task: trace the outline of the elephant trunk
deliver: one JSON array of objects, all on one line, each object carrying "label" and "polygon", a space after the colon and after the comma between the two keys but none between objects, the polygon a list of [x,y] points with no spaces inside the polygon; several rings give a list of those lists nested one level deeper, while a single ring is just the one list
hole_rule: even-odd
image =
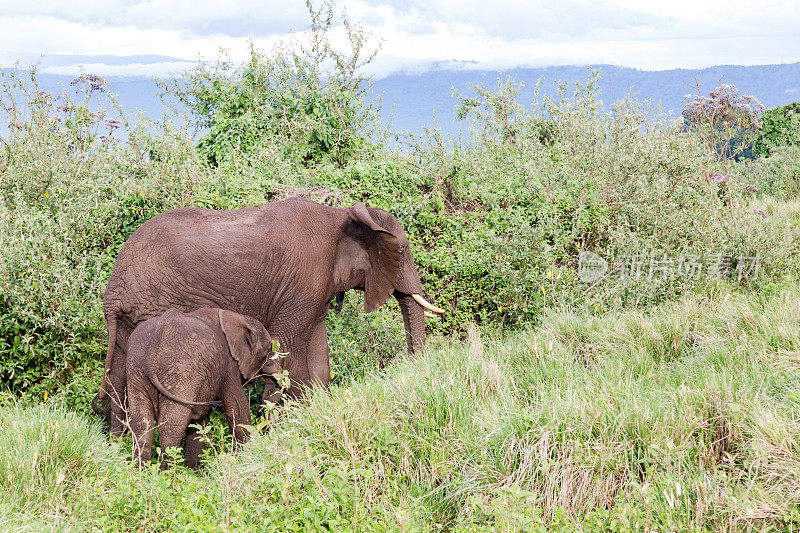
[{"label": "elephant trunk", "polygon": [[425,321],[424,308],[409,294],[395,292],[395,296],[399,304],[404,323],[407,343],[407,349],[410,354],[421,353],[425,343]]}]

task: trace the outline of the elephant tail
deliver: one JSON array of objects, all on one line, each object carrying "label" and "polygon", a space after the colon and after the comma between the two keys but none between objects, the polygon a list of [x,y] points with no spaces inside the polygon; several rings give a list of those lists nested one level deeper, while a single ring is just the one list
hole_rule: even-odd
[{"label": "elephant tail", "polygon": [[116,343],[116,335],[118,318],[115,313],[109,313],[106,317],[108,332],[108,340],[107,351],[104,363],[104,371],[102,376],[100,389],[92,401],[92,407],[96,414],[102,414],[105,410],[101,403],[104,397],[110,396],[107,390],[107,378],[110,370]]},{"label": "elephant tail", "polygon": [[148,378],[161,395],[177,403],[189,406],[204,406],[221,407],[221,401],[195,402],[182,399],[175,396],[166,390],[160,382],[157,377],[148,375]]}]

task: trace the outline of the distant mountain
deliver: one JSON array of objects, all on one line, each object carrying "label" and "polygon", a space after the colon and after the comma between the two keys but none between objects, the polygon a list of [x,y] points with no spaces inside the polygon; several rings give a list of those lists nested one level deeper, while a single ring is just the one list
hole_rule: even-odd
[{"label": "distant mountain", "polygon": [[[543,79],[540,96],[555,96],[558,81],[586,83],[589,68],[600,69],[601,77],[599,84],[601,97],[606,105],[628,94],[634,94],[639,99],[661,102],[664,109],[678,117],[683,107],[685,94],[696,94],[695,80],[700,81],[702,94],[707,94],[721,82],[733,84],[744,93],[754,95],[768,108],[800,100],[800,63],[752,66],[716,66],[703,69],[680,69],[660,71],[647,71],[610,65],[553,67],[513,69],[502,72],[484,70],[454,69],[452,64],[444,63],[426,72],[410,74],[395,74],[375,81],[372,88],[375,95],[381,98],[383,120],[390,121],[392,131],[418,133],[435,122],[442,131],[449,134],[457,134],[460,124],[454,120],[456,101],[452,94],[452,88],[470,95],[469,83],[480,83],[489,88],[495,86],[499,77],[508,75],[525,86],[520,95],[520,103],[530,104],[537,81]],[[184,60],[163,56],[133,56],[122,58],[111,56],[47,56],[40,66],[39,82],[44,91],[58,93],[68,88],[73,76],[46,73],[60,70],[69,65],[82,64],[100,69],[99,74],[103,75],[102,64],[113,73],[125,72],[125,68],[133,65],[136,75],[106,75],[111,91],[118,93],[121,104],[131,117],[135,117],[137,107],[149,116],[158,117],[162,115],[162,104],[157,95],[161,92],[150,75],[158,75],[168,67],[168,72],[177,72],[176,66],[192,64]]]},{"label": "distant mountain", "polygon": [[499,77],[507,75],[525,85],[519,97],[519,102],[527,105],[532,102],[537,81],[542,78],[539,96],[556,96],[558,81],[586,83],[590,69],[599,69],[601,76],[599,84],[601,98],[607,106],[628,94],[633,94],[640,100],[661,102],[663,109],[679,117],[684,105],[684,94],[697,94],[696,81],[701,82],[701,92],[706,95],[721,83],[733,84],[744,93],[754,95],[768,108],[800,100],[800,63],[754,66],[716,66],[697,70],[680,69],[660,71],[647,71],[610,65],[582,66],[562,66],[539,68],[512,69],[503,72],[476,70],[450,70],[443,67],[419,74],[395,74],[374,82],[374,91],[382,95],[383,115],[388,118],[391,105],[396,105],[391,130],[419,132],[424,125],[430,125],[435,110],[436,123],[444,132],[453,133],[458,130],[454,111],[457,102],[452,95],[452,88],[469,95],[469,84],[481,83],[488,88],[495,86]]}]

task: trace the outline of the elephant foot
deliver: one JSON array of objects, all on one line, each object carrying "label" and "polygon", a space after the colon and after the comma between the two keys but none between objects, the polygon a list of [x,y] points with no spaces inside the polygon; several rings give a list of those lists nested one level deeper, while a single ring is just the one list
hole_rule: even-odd
[{"label": "elephant foot", "polygon": [[94,414],[100,416],[104,416],[107,420],[109,417],[110,407],[110,403],[107,395],[102,394],[98,392],[93,399],[91,403]]},{"label": "elephant foot", "polygon": [[110,436],[120,438],[125,434],[128,428],[127,412],[112,408],[108,412],[105,418],[108,428]]},{"label": "elephant foot", "polygon": [[125,428],[123,424],[118,422],[109,426],[109,436],[116,438],[122,438],[125,433]]}]

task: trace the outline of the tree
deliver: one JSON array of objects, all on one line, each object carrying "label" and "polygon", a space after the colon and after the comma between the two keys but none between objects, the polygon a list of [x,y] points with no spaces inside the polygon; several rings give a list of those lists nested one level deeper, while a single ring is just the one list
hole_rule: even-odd
[{"label": "tree", "polygon": [[[375,110],[364,103],[367,79],[360,74],[363,67],[373,60],[378,50],[367,51],[369,35],[342,12],[337,20],[331,1],[317,7],[307,0],[310,22],[307,42],[294,41],[280,44],[268,54],[251,45],[249,62],[238,67],[222,50],[214,64],[202,64],[188,72],[182,80],[172,80],[164,85],[165,91],[187,106],[199,128],[208,130],[196,146],[215,166],[233,154],[252,153],[265,146],[278,147],[286,156],[308,166],[327,160],[343,165],[367,142]],[[347,36],[348,49],[342,53],[331,45],[331,33],[340,20]]]},{"label": "tree", "polygon": [[701,139],[723,165],[729,160],[741,156],[761,130],[760,120],[764,107],[755,96],[743,94],[732,84],[721,84],[706,97],[700,94],[699,81],[696,86],[699,93],[695,96],[687,94],[684,98],[687,102],[682,113],[687,124],[698,133]]},{"label": "tree", "polygon": [[779,146],[800,146],[800,102],[796,102],[773,108],[765,111],[762,118],[762,126],[761,135],[755,139],[753,149],[755,156],[769,156],[770,149]]}]

